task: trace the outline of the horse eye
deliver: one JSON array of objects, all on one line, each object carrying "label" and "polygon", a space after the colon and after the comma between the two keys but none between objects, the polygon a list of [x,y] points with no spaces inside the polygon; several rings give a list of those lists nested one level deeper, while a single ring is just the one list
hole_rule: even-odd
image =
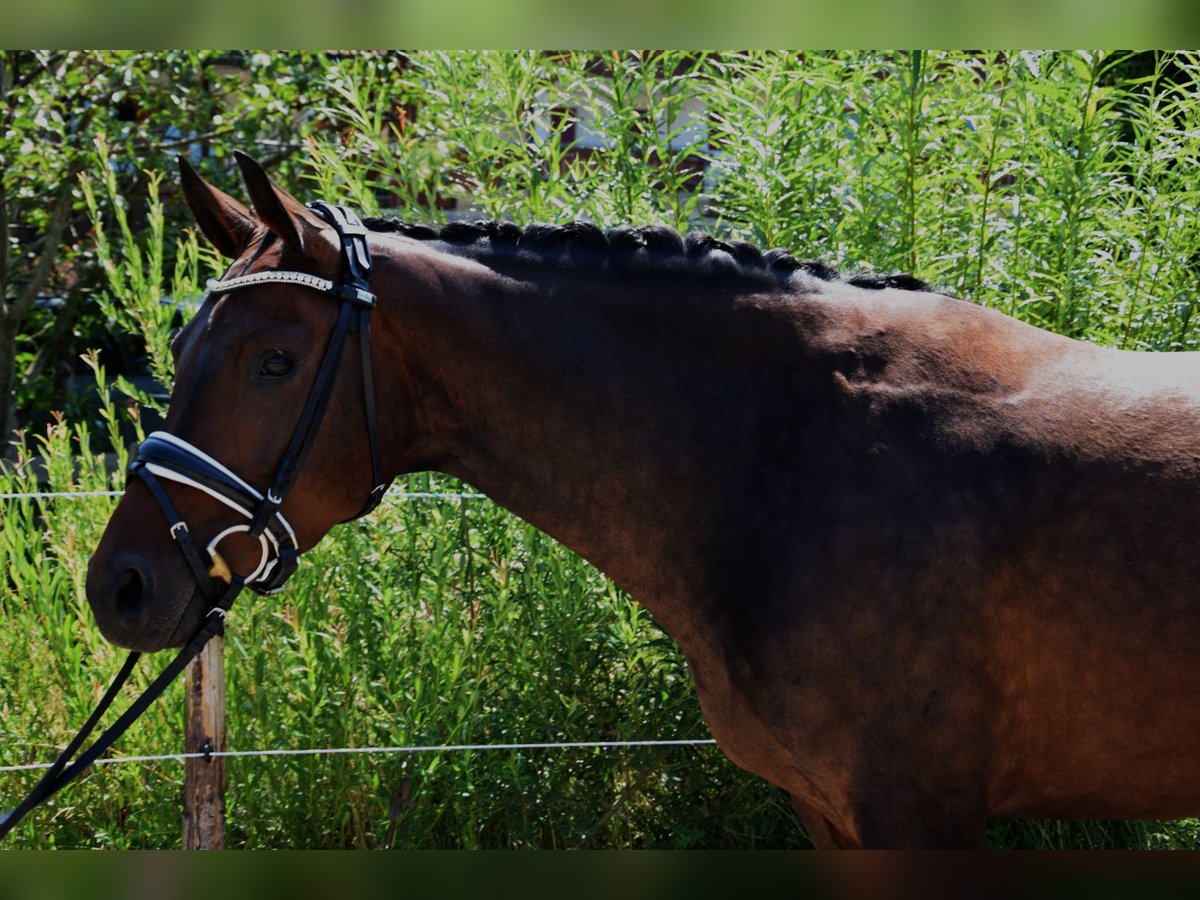
[{"label": "horse eye", "polygon": [[260,371],[260,375],[270,377],[280,377],[289,373],[293,367],[293,361],[288,357],[282,353],[277,351],[273,351],[263,360]]}]

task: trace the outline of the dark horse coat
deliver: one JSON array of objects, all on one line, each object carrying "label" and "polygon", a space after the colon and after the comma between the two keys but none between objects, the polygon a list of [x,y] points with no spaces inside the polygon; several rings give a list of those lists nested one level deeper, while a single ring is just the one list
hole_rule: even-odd
[{"label": "dark horse coat", "polygon": [[[684,648],[713,734],[732,760],[786,789],[818,846],[979,846],[987,816],[1178,817],[1200,813],[1200,559],[1192,545],[1200,502],[1200,362],[1194,354],[1121,353],[1058,337],[975,305],[884,278],[842,282],[818,265],[659,229],[527,228],[488,223],[430,228],[374,224],[376,386],[387,475],[431,468],[461,477],[593,562],[643,603]],[[263,488],[299,411],[335,311],[305,288],[270,285],[209,298],[175,343],[179,375],[166,427]],[[203,614],[200,596],[147,491],[132,484],[91,561],[87,591],[102,630],[117,643],[149,650],[179,643]],[[203,231],[243,272],[282,267],[336,278],[339,259],[326,227],[243,158],[255,214],[185,170],[185,193]],[[349,347],[323,431],[284,509],[305,548],[360,506],[370,487],[356,348]],[[195,532],[219,533],[227,512],[197,492],[176,499]],[[287,377],[263,376],[259,363],[267,353],[293,362]],[[256,549],[229,547],[233,566],[253,566]]]}]

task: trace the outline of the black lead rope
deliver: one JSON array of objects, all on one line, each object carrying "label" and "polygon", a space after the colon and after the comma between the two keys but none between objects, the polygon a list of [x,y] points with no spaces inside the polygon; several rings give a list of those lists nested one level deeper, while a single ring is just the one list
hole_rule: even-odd
[{"label": "black lead rope", "polygon": [[224,618],[245,582],[236,574],[218,597],[186,525],[157,481],[148,471],[143,475],[167,517],[172,534],[196,576],[207,601],[213,605],[204,621],[175,658],[110,727],[103,732],[78,758],[71,762],[129,678],[141,654],[135,651],[128,654],[120,670],[83,726],[34,787],[14,809],[0,815],[0,840],[12,831],[25,815],[65,787],[106,752],[165,690],[216,634],[223,632]]},{"label": "black lead rope", "polygon": [[132,651],[126,658],[122,668],[89,718],[67,747],[59,756],[27,796],[13,809],[0,815],[0,838],[6,836],[28,812],[54,794],[69,781],[70,777],[63,777],[63,770],[95,727],[131,673],[141,654]]},{"label": "black lead rope", "polygon": [[71,761],[115,698],[131,674],[140,656],[136,651],[129,654],[114,680],[93,712],[79,732],[30,792],[14,809],[0,815],[0,840],[12,831],[26,814],[62,789],[104,754],[167,688],[215,634],[222,633],[224,617],[242,585],[241,579],[235,576],[201,626],[175,658],[111,726],[107,729],[75,761]]},{"label": "black lead rope", "polygon": [[135,651],[128,654],[119,672],[84,725],[26,797],[11,811],[0,815],[0,840],[12,831],[25,815],[58,792],[102,756],[113,744],[167,688],[214,635],[223,632],[224,618],[244,584],[243,579],[235,575],[218,597],[213,590],[197,548],[191,538],[187,526],[155,478],[147,471],[143,475],[167,517],[172,534],[196,576],[206,600],[213,605],[204,621],[175,658],[111,726],[103,732],[78,758],[71,762],[129,678],[141,654]]}]

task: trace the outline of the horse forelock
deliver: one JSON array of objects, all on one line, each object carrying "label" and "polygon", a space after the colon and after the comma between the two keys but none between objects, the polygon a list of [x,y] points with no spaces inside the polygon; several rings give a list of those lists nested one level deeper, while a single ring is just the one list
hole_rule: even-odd
[{"label": "horse forelock", "polygon": [[522,227],[511,222],[494,220],[456,221],[440,226],[423,223],[412,223],[395,217],[369,217],[363,221],[372,232],[397,234],[415,240],[441,242],[451,252],[467,255],[527,255],[542,262],[585,267],[610,263],[646,267],[679,262],[684,270],[703,277],[728,276],[790,278],[799,272],[818,282],[843,282],[872,291],[887,288],[924,292],[933,290],[928,284],[907,273],[859,273],[843,276],[836,268],[819,259],[799,259],[786,249],[777,248],[764,251],[748,241],[721,239],[699,231],[682,235],[665,225],[633,226],[623,225],[603,229],[585,220],[559,224],[535,223]]}]

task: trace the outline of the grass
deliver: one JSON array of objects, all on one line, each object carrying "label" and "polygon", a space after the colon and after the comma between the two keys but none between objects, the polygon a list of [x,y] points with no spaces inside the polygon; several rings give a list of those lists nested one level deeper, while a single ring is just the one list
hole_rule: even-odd
[{"label": "grass", "polygon": [[[1118,56],[1099,54],[869,54],[640,54],[418,53],[401,73],[393,60],[357,58],[329,67],[330,110],[340,124],[336,141],[311,145],[311,184],[291,185],[296,194],[344,198],[372,214],[383,199],[414,219],[440,219],[434,197],[469,196],[484,217],[702,226],[852,268],[907,269],[943,288],[1073,337],[1133,349],[1195,349],[1200,197],[1193,175],[1200,145],[1200,63],[1181,54],[1140,80],[1113,82]],[[306,557],[286,594],[239,599],[227,638],[229,746],[237,749],[707,737],[682,655],[639,606],[579,558],[484,499],[392,500],[367,520],[340,527]],[[705,747],[243,759],[228,762],[229,845],[243,847],[804,847],[785,796]],[[48,759],[81,722],[121,659],[96,631],[82,591],[86,563],[114,503],[102,498],[0,501],[0,563],[9,578],[0,609],[0,766]],[[12,847],[175,847],[179,841],[180,764],[98,766],[16,830]],[[104,308],[114,327],[141,335],[155,371],[170,380],[169,327],[159,296],[185,297],[215,263],[190,236],[168,235],[152,203],[149,236],[139,243],[101,165],[87,203],[117,236],[96,248],[110,280]],[[90,421],[59,421],[27,446],[51,491],[119,488],[97,451],[107,445],[122,452],[140,433],[136,413],[109,400]],[[993,822],[988,845],[1007,848],[1200,847],[1195,820],[1178,823]],[[178,752],[182,743],[182,696],[177,684],[118,745],[122,755]],[[35,466],[0,473],[0,493],[33,490]],[[464,486],[434,475],[416,475],[399,489],[454,491]],[[0,797],[16,798],[37,776],[0,774]],[[703,128],[686,128],[679,110],[703,103]],[[112,396],[100,359],[92,360],[104,397]]]},{"label": "grass", "polygon": [[[640,608],[574,555],[489,502],[475,499],[398,499],[364,522],[343,526],[307,556],[293,584],[279,599],[240,598],[227,637],[229,747],[242,749],[707,737],[682,659]],[[247,759],[229,761],[229,843],[234,846],[371,847],[781,846],[799,844],[785,803],[762,782],[736,770],[713,747],[699,747]],[[0,645],[0,705],[5,764],[47,759],[80,721],[123,655],[98,638],[82,596],[83,565],[114,503],[105,497],[65,501],[6,501],[3,551],[14,580]],[[97,768],[17,829],[13,846],[171,847],[177,845],[182,768],[174,762]],[[182,694],[176,684],[120,744],[123,754],[170,753],[182,746]],[[35,774],[0,776],[0,794],[12,798],[33,783]],[[105,483],[96,476],[50,482],[53,489],[96,489]],[[70,434],[63,422],[43,449],[61,457]],[[457,487],[418,475],[408,487],[424,491]],[[32,486],[18,479],[3,485],[4,492]]]}]

